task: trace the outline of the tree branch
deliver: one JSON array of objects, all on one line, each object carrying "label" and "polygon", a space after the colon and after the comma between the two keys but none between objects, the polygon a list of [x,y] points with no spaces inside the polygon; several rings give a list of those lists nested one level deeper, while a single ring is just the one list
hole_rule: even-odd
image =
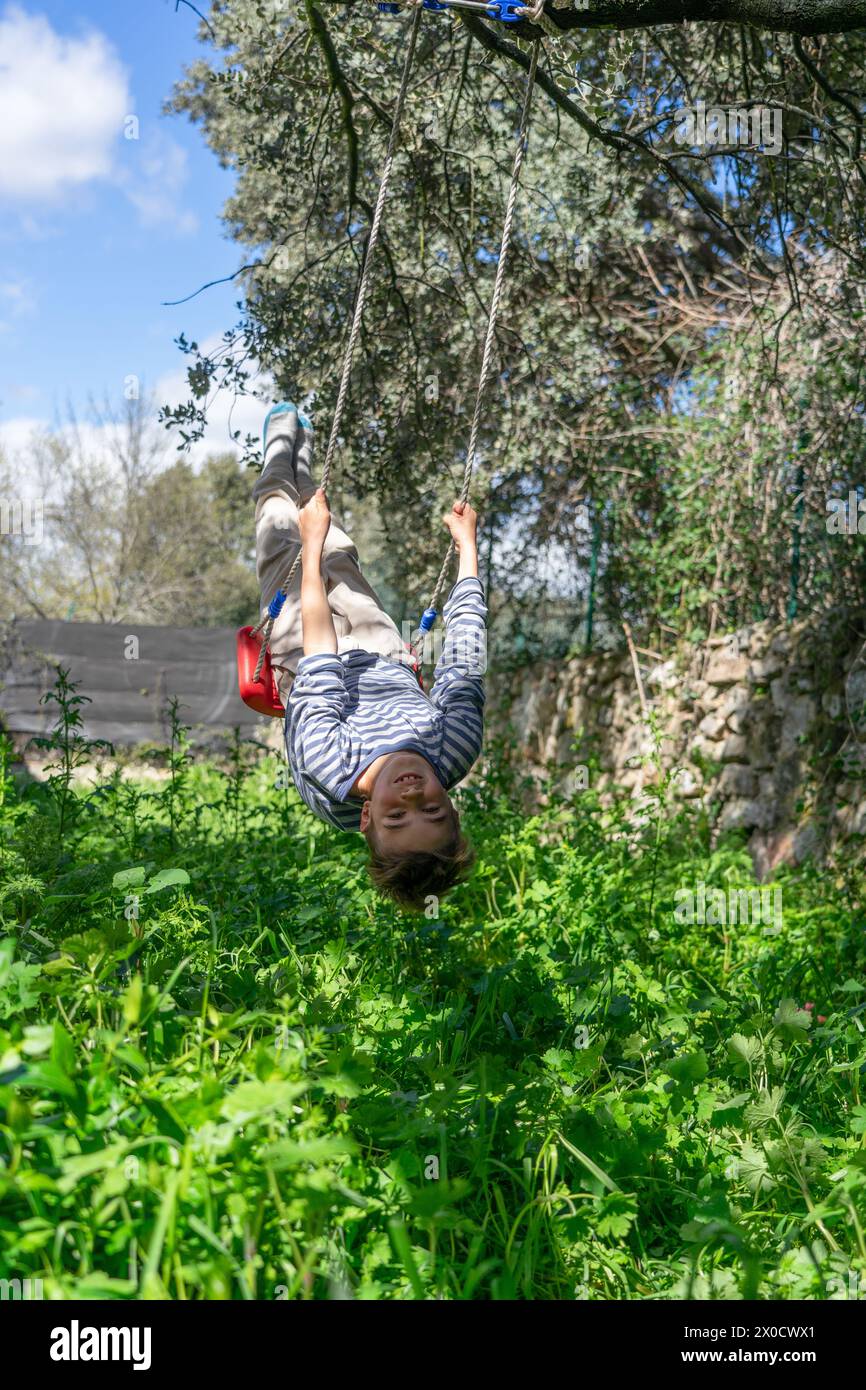
[{"label": "tree branch", "polygon": [[[768,270],[762,259],[753,248],[748,247],[738,230],[726,218],[718,201],[709,190],[686,179],[676,165],[652,147],[629,132],[607,130],[586,114],[539,65],[536,75],[536,84],[589,135],[615,151],[647,156],[686,194],[701,208],[716,228],[723,228],[742,248],[756,256],[756,263],[763,270]],[[498,37],[491,26],[479,20],[473,15],[461,11],[461,21],[486,50],[508,57],[527,72],[530,65],[530,56],[512,43]]]},{"label": "tree branch", "polygon": [[[752,28],[795,34],[801,37],[849,32],[866,27],[866,0],[603,0],[590,0],[591,8],[583,9],[554,8],[548,0],[544,13],[547,28],[555,26],[565,33],[573,29],[628,29],[693,22],[716,24],[742,24]],[[526,22],[507,26],[515,37],[535,36],[539,26]],[[346,4],[346,0],[322,0],[322,3]],[[369,0],[351,0],[355,3],[369,4]]]},{"label": "tree branch", "polygon": [[322,51],[332,87],[338,94],[341,103],[343,123],[347,141],[349,166],[348,179],[348,220],[351,221],[351,215],[356,203],[358,175],[358,138],[353,119],[354,98],[340,65],[336,50],[322,15],[311,0],[305,0],[305,7],[311,31]]},{"label": "tree branch", "polygon": [[[866,0],[605,0],[605,4],[592,0],[590,9],[553,9],[548,0],[544,16],[561,30],[606,28],[625,29],[690,22],[713,23],[739,23],[755,28],[807,36],[847,32],[866,27]],[[535,27],[528,23],[511,27],[517,35],[533,32]]]}]

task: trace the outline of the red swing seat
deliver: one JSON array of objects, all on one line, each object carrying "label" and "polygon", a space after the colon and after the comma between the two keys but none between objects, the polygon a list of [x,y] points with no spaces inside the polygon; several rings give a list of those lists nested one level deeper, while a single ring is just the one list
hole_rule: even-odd
[{"label": "red swing seat", "polygon": [[264,716],[283,718],[286,712],[280,698],[271,662],[270,651],[266,648],[258,680],[254,678],[261,648],[262,634],[255,634],[251,625],[238,630],[236,642],[239,694],[246,705]]},{"label": "red swing seat", "polygon": [[[284,718],[285,710],[280,698],[271,662],[270,650],[266,649],[258,680],[254,678],[261,648],[261,635],[255,633],[251,625],[238,629],[236,643],[239,693],[244,704],[266,717]],[[422,691],[424,687],[420,664],[407,643],[407,649],[414,657],[410,665]]]}]

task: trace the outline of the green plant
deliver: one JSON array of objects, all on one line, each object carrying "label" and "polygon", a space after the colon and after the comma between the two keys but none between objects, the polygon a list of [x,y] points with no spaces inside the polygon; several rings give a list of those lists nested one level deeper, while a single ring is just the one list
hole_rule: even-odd
[{"label": "green plant", "polygon": [[[167,789],[139,825],[137,861],[112,797],[89,797],[92,813],[78,824],[75,865],[47,873],[41,895],[15,896],[23,859],[1,865],[8,938],[0,951],[0,1273],[33,1274],[56,1296],[304,1299],[827,1298],[866,1273],[866,1179],[862,1028],[866,1007],[863,917],[850,892],[809,867],[784,874],[784,930],[679,922],[674,894],[697,879],[723,889],[751,884],[750,862],[736,836],[713,848],[702,817],[676,809],[660,783],[650,815],[626,799],[605,808],[592,790],[563,799],[548,787],[544,807],[527,814],[500,763],[461,791],[462,814],[480,855],[477,875],[441,904],[436,919],[408,918],[375,899],[365,877],[363,848],[312,819],[265,759],[239,774],[202,764],[183,767],[185,815],[174,819]],[[55,822],[51,794],[10,784],[0,804],[0,825],[17,855],[16,827]]]},{"label": "green plant", "polygon": [[56,706],[57,723],[47,736],[35,736],[29,740],[29,745],[56,757],[46,764],[47,784],[55,810],[57,850],[58,855],[63,853],[67,836],[74,827],[84,804],[73,795],[73,783],[76,770],[92,762],[94,754],[110,754],[114,751],[109,741],[89,739],[83,733],[82,707],[92,702],[89,697],[79,693],[79,682],[69,680],[69,669],[57,665],[54,686],[40,698],[40,705]]},{"label": "green plant", "polygon": [[168,720],[170,741],[167,750],[167,763],[169,774],[165,795],[168,812],[171,841],[175,845],[180,824],[187,811],[189,803],[188,787],[190,756],[189,729],[180,718],[180,700],[173,695],[169,700],[164,711],[164,718]]}]

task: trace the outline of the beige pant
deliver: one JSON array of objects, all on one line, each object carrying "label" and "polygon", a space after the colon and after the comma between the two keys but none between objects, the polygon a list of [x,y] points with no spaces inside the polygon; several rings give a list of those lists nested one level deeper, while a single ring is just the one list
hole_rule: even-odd
[{"label": "beige pant", "polygon": [[[376,593],[361,572],[358,553],[352,541],[333,516],[323,553],[322,570],[340,652],[361,648],[402,663],[408,662],[408,654],[398,629],[383,607]],[[283,583],[300,547],[298,513],[300,502],[297,487],[284,476],[269,476],[266,468],[252,491],[256,502],[256,559],[263,611]],[[300,604],[301,568],[299,564],[271,636],[271,656],[281,698],[285,704],[303,649],[303,629]]]}]

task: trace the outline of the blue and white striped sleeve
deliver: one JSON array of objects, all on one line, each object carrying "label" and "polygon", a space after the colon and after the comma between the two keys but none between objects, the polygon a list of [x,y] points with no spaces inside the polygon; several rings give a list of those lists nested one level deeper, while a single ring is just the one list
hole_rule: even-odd
[{"label": "blue and white striped sleeve", "polygon": [[343,664],[336,655],[325,654],[301,657],[287,705],[286,737],[290,766],[298,790],[311,809],[322,815],[317,793],[324,792],[333,797],[344,776],[343,749],[344,716],[348,701]]},{"label": "blue and white striped sleeve", "polygon": [[451,753],[458,778],[466,774],[481,752],[483,736],[483,714],[485,696],[483,676],[486,670],[486,627],[487,609],[480,580],[470,577],[460,581],[454,586],[444,609],[445,637],[441,654],[437,663],[430,698],[446,715],[445,739]]}]

